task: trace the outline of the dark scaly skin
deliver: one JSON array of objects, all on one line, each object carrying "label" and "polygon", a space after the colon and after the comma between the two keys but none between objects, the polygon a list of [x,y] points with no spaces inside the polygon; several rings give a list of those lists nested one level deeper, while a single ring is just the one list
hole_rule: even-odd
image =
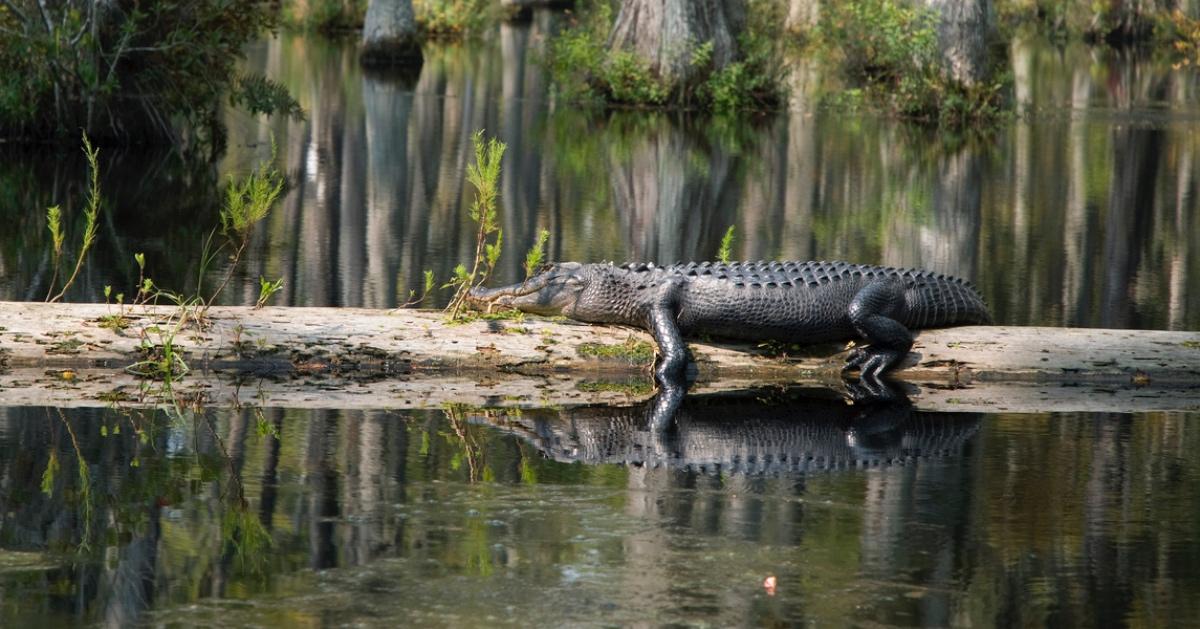
[{"label": "dark scaly skin", "polygon": [[632,325],[650,330],[658,344],[661,360],[655,372],[662,383],[681,383],[688,359],[683,337],[706,336],[751,341],[773,341],[802,344],[858,339],[870,344],[852,354],[846,369],[858,368],[864,380],[874,380],[901,361],[913,345],[912,329],[992,322],[980,295],[964,280],[924,271],[836,262],[796,262],[702,263],[666,266],[563,263],[550,265],[525,283],[497,289],[477,288],[471,292],[470,303],[479,308],[504,306],[538,314],[561,315],[584,322]]}]

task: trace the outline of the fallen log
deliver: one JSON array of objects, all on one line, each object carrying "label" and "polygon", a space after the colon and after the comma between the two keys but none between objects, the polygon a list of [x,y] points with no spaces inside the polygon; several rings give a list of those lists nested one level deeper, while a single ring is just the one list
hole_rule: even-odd
[{"label": "fallen log", "polygon": [[[161,390],[155,380],[139,377],[130,366],[161,360],[169,346],[190,373],[172,384],[173,395],[190,394],[216,404],[237,401],[264,405],[416,408],[455,403],[520,406],[610,403],[643,399],[652,394],[650,374],[654,345],[649,335],[640,330],[537,318],[483,319],[451,324],[439,312],[410,310],[390,311],[341,308],[281,308],[213,307],[201,322],[191,322],[172,333],[180,312],[178,308],[0,302],[0,405],[147,403],[146,393]],[[904,368],[894,376],[921,387],[914,397],[921,408],[936,406],[958,410],[1187,410],[1200,408],[1200,333],[1184,332],[979,326],[922,331]],[[822,346],[802,349],[704,342],[691,343],[697,392],[793,384],[837,386],[844,346]]]}]

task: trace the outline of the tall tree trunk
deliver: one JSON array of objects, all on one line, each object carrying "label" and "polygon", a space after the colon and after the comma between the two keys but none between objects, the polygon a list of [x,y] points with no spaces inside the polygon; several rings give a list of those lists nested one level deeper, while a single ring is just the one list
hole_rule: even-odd
[{"label": "tall tree trunk", "polygon": [[939,14],[938,35],[944,65],[954,79],[964,84],[971,85],[987,78],[989,67],[989,43],[993,30],[991,0],[923,0],[925,5]]},{"label": "tall tree trunk", "polygon": [[805,33],[817,26],[820,20],[820,8],[821,0],[789,0],[787,16],[785,22],[785,30],[792,33]]},{"label": "tall tree trunk", "polygon": [[419,66],[422,61],[422,54],[416,38],[417,33],[414,12],[411,0],[370,0],[364,21],[362,59],[363,64],[390,64]]},{"label": "tall tree trunk", "polygon": [[712,68],[720,68],[735,60],[738,56],[737,37],[745,26],[745,0],[623,0],[608,42],[611,51],[631,50],[649,62],[651,69],[672,88],[686,83],[697,77],[704,68],[692,63],[692,54],[696,47],[711,41],[713,47],[711,59]]}]

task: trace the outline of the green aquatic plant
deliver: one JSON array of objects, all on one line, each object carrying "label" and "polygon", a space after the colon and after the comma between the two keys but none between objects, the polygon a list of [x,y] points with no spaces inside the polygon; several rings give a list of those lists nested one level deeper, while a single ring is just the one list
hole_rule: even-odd
[{"label": "green aquatic plant", "polygon": [[98,229],[98,218],[101,205],[101,195],[99,181],[99,166],[98,161],[99,149],[93,146],[85,132],[81,136],[90,174],[90,184],[88,190],[87,204],[84,210],[84,227],[74,269],[59,291],[54,293],[55,286],[60,266],[65,238],[61,224],[61,211],[58,206],[53,206],[47,210],[47,221],[54,248],[53,269],[46,300],[51,303],[59,301],[74,282],[84,265],[89,251],[95,243]]},{"label": "green aquatic plant", "polygon": [[254,307],[257,309],[262,309],[274,295],[282,289],[283,285],[283,277],[272,282],[261,276],[259,278],[259,294]]},{"label": "green aquatic plant", "polygon": [[732,246],[735,233],[735,225],[730,225],[721,240],[717,255],[719,262],[728,263],[731,259]]},{"label": "green aquatic plant", "polygon": [[456,267],[454,276],[444,287],[456,287],[456,292],[446,310],[451,320],[457,319],[466,303],[467,296],[472,288],[483,284],[490,276],[502,252],[503,233],[498,224],[498,210],[497,203],[501,162],[506,145],[494,138],[484,141],[483,130],[478,130],[472,137],[476,163],[467,166],[467,178],[476,191],[476,198],[468,210],[468,215],[478,226],[473,266],[469,271],[461,264]]},{"label": "green aquatic plant", "polygon": [[527,279],[534,275],[545,259],[545,248],[550,235],[548,230],[542,229],[539,232],[535,243],[527,253],[523,267],[525,271]]}]

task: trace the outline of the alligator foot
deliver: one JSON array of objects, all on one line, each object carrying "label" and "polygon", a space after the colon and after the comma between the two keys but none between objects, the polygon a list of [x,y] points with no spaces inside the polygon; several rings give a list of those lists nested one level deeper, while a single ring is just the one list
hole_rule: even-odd
[{"label": "alligator foot", "polygon": [[879,377],[864,373],[856,381],[848,378],[844,379],[845,390],[850,400],[856,404],[865,404],[901,402],[908,402],[907,395],[897,387]]},{"label": "alligator foot", "polygon": [[886,372],[901,362],[907,356],[907,351],[892,349],[876,348],[872,346],[857,348],[851,351],[845,365],[842,370],[843,373],[857,369],[862,377],[869,377],[880,378]]}]

